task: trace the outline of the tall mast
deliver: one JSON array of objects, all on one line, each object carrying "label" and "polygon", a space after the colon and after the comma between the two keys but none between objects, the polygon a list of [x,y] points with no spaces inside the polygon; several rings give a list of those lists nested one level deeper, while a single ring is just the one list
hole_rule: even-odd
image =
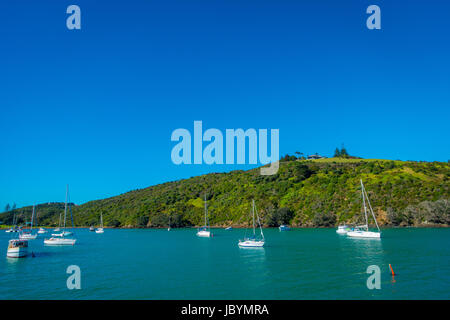
[{"label": "tall mast", "polygon": [[206,228],[207,225],[207,205],[206,198],[206,194],[205,192],[204,199],[205,215],[204,220],[204,224]]},{"label": "tall mast", "polygon": [[31,220],[31,227],[30,231],[32,231],[34,219],[35,209],[35,205],[33,205],[32,215]]},{"label": "tall mast", "polygon": [[255,203],[253,198],[252,202],[253,216],[252,214],[253,218],[253,233],[255,237]]},{"label": "tall mast", "polygon": [[380,228],[379,227],[376,219],[372,208],[370,202],[369,198],[365,189],[365,194],[368,202],[369,208],[373,217],[374,220],[377,227],[378,231],[380,231]]},{"label": "tall mast", "polygon": [[[256,209],[256,206],[254,205],[258,222],[260,230],[261,235],[263,240],[264,240],[264,236],[260,220],[259,216]],[[254,200],[253,199],[253,204],[254,204]]]},{"label": "tall mast", "polygon": [[363,179],[360,179],[361,187],[363,202],[364,211],[366,224],[366,229],[368,229],[368,224],[367,209],[365,201],[365,194],[364,189],[365,191],[364,186],[362,180]]},{"label": "tall mast", "polygon": [[66,196],[65,203],[64,218],[64,223],[63,232],[65,231],[66,223],[67,208],[68,194],[68,185],[66,185]]}]

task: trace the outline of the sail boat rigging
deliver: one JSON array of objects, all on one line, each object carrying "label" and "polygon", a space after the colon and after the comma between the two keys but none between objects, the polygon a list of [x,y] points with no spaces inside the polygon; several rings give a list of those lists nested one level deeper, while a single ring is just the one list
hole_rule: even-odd
[{"label": "sail boat rigging", "polygon": [[100,228],[96,228],[98,229],[94,232],[99,233],[104,233],[103,225],[102,212],[100,212],[101,216],[100,217],[100,226],[101,224]]},{"label": "sail boat rigging", "polygon": [[23,230],[19,235],[19,239],[22,240],[32,240],[36,239],[37,235],[38,234],[32,234],[34,220],[35,210],[35,205],[33,205],[31,220],[31,223],[30,230],[28,231]]},{"label": "sail boat rigging", "polygon": [[198,229],[197,236],[202,237],[210,237],[211,235],[209,224],[209,221],[207,217],[208,213],[207,208],[206,194],[205,192],[204,201],[204,207],[205,211],[204,222],[204,226]]},{"label": "sail boat rigging", "polygon": [[[347,232],[347,236],[358,238],[381,238],[381,232],[371,205],[370,201],[363,183],[361,178],[360,182],[361,184],[361,192],[364,212],[365,224],[363,225],[357,226],[350,231]],[[370,231],[369,228],[368,215],[368,211],[367,204],[369,207],[369,211],[373,218],[378,231]]]},{"label": "sail boat rigging", "polygon": [[[66,187],[66,198],[65,202],[64,219],[63,231],[59,234],[52,234],[52,236],[50,239],[46,239],[44,240],[44,244],[49,245],[74,245],[76,241],[76,239],[66,238],[64,237],[71,235],[73,235],[73,231],[69,232],[71,231],[66,231],[66,225],[67,213],[68,201],[69,193],[68,188],[68,184]],[[72,211],[69,204],[69,209],[71,217],[72,225],[72,230],[74,226],[73,219]]]},{"label": "sail boat rigging", "polygon": [[[253,234],[250,238],[245,237],[243,240],[239,240],[238,246],[241,247],[263,247],[265,243],[265,240],[262,228],[259,217],[256,210],[255,202],[253,199],[252,204],[252,212],[253,230]],[[260,233],[260,237],[258,239],[256,235],[255,218],[255,213],[256,215],[258,224],[259,224]]]}]

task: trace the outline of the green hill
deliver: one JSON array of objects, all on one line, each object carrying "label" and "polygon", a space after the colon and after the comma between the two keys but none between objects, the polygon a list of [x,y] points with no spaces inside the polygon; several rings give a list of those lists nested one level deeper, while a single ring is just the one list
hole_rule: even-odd
[{"label": "green hill", "polygon": [[[450,225],[449,201],[450,195],[449,187],[450,167],[448,163],[438,162],[425,162],[329,158],[331,159],[281,161],[278,173],[272,176],[261,176],[258,169],[225,173],[213,173],[132,191],[110,198],[88,202],[78,206],[73,205],[74,221],[77,226],[97,225],[101,211],[106,226],[125,227],[154,227],[167,226],[170,214],[172,226],[186,226],[201,225],[203,217],[203,194],[207,193],[208,204],[211,225],[222,226],[228,225],[243,226],[249,222],[251,202],[254,198],[265,226],[275,226],[282,223],[289,223],[295,226],[332,226],[344,222],[348,223],[362,221],[359,178],[363,180],[378,220],[381,225],[421,226],[432,225]],[[63,203],[51,203],[37,206],[39,224],[53,226],[58,224],[59,214],[64,207]],[[14,210],[19,214],[19,222],[30,216],[31,206]],[[12,212],[0,214],[0,219],[5,224],[12,223]]]}]

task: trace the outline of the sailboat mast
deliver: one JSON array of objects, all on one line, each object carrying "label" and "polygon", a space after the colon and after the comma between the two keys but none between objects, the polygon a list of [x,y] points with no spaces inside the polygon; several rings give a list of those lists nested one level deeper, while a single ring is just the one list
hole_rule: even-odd
[{"label": "sailboat mast", "polygon": [[32,231],[34,219],[35,209],[35,205],[33,205],[32,215],[31,220],[31,227],[30,231]]},{"label": "sailboat mast", "polygon": [[204,220],[204,224],[206,228],[207,225],[207,203],[206,198],[206,194],[205,192],[204,199],[205,215]]},{"label": "sailboat mast", "polygon": [[255,237],[255,203],[253,199],[252,201],[252,206],[253,216],[252,214],[253,218],[253,233]]},{"label": "sailboat mast", "polygon": [[366,229],[368,229],[368,224],[367,209],[365,199],[364,185],[363,184],[362,179],[360,179],[362,193],[363,203],[365,217],[366,225]]},{"label": "sailboat mast", "polygon": [[64,224],[63,229],[65,232],[66,222],[67,209],[68,189],[68,185],[66,185],[66,196],[65,203],[64,218]]},{"label": "sailboat mast", "polygon": [[365,189],[365,194],[368,202],[369,208],[374,220],[377,227],[378,231],[380,231],[380,229],[378,225],[377,221],[372,208],[371,205],[369,198]]}]

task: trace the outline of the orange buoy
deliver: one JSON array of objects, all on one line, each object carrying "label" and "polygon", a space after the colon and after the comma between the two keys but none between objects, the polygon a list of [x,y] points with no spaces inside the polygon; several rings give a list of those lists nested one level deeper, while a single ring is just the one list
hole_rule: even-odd
[{"label": "orange buoy", "polygon": [[395,274],[391,265],[390,263],[389,265],[391,272],[392,276],[395,276]]}]

